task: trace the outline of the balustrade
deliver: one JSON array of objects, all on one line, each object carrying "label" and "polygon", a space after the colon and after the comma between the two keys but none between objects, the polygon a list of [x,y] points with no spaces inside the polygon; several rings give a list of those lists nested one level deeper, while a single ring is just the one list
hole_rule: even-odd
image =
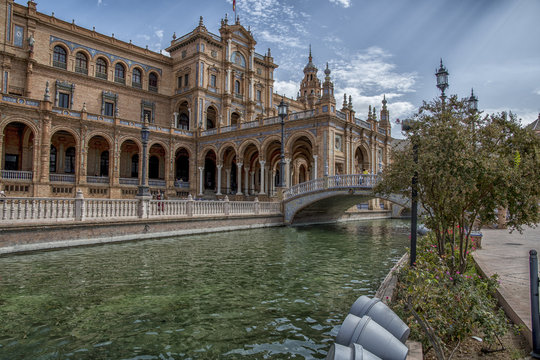
[{"label": "balustrade", "polygon": [[285,200],[301,195],[317,191],[328,189],[353,188],[364,188],[369,189],[376,185],[378,179],[376,175],[350,174],[352,175],[339,175],[323,178],[316,179],[296,185],[284,191],[283,195]]},{"label": "balustrade", "polygon": [[31,181],[33,177],[33,175],[32,171],[25,171],[5,170],[1,170],[1,173],[2,179],[6,179],[20,181]]},{"label": "balustrade", "polygon": [[87,176],[87,182],[90,183],[109,184],[109,177],[103,176]]},{"label": "balustrade", "polygon": [[49,180],[52,182],[73,183],[75,183],[75,175],[65,174],[51,174],[49,176]]}]

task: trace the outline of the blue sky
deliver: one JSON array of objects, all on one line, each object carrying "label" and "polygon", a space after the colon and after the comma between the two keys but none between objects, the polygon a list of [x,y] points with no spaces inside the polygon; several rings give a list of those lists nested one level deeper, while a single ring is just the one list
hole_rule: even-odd
[{"label": "blue sky", "polygon": [[[237,12],[243,25],[250,28],[257,42],[256,51],[263,54],[270,48],[275,62],[280,65],[275,74],[275,90],[290,96],[296,96],[311,43],[314,62],[323,80],[326,61],[332,71],[338,105],[342,104],[343,92],[352,95],[357,117],[365,118],[369,104],[379,108],[384,93],[387,97],[392,120],[409,116],[425,101],[438,96],[434,74],[441,57],[450,74],[448,93],[468,98],[472,87],[479,99],[479,108],[489,113],[509,110],[517,114],[525,124],[535,121],[540,110],[540,0],[237,0]],[[232,19],[232,0],[171,1],[167,0],[37,0],[39,11],[67,21],[75,20],[76,24],[110,36],[113,32],[116,38],[158,51],[169,46],[174,31],[180,37],[198,25],[200,15],[209,31],[219,35],[220,20],[228,13]],[[399,126],[393,125],[393,136],[400,137]],[[26,1],[15,1],[26,6]]]}]

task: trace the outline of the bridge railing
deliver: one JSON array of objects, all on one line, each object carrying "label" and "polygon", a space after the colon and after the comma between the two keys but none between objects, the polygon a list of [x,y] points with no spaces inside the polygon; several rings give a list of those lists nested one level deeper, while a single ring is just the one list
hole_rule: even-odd
[{"label": "bridge railing", "polygon": [[146,218],[191,218],[213,216],[246,215],[246,216],[263,214],[270,215],[281,215],[281,203],[275,202],[243,201],[231,201],[227,199],[218,201],[194,200],[190,197],[182,200],[116,199],[90,198],[86,199],[79,192],[76,198],[26,198],[6,197],[0,198],[0,226],[10,224],[23,224],[28,222],[39,223],[47,223],[88,221],[113,221]]},{"label": "bridge railing", "polygon": [[314,192],[328,189],[351,188],[365,188],[370,189],[377,183],[378,179],[377,175],[351,174],[347,175],[338,175],[315,179],[293,186],[283,192],[283,199],[286,200],[298,196]]}]

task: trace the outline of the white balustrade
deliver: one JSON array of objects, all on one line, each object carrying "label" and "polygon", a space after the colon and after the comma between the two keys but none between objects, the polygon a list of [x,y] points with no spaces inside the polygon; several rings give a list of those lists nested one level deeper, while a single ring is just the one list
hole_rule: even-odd
[{"label": "white balustrade", "polygon": [[52,182],[73,183],[75,183],[75,175],[67,174],[51,174],[49,176],[49,180]]},{"label": "white balustrade", "polygon": [[87,176],[87,182],[90,183],[109,184],[109,177],[103,176]]},{"label": "white balustrade", "polygon": [[376,184],[379,178],[375,175],[351,174],[349,175],[339,175],[316,179],[296,185],[284,191],[283,195],[285,200],[308,193],[328,189],[353,188],[359,188],[372,189]]},{"label": "white balustrade", "polygon": [[124,185],[139,185],[139,179],[135,177],[133,178],[119,178],[119,184]]},{"label": "white balustrade", "polygon": [[12,180],[23,181],[32,180],[33,176],[32,171],[22,171],[6,170],[2,170],[0,171],[1,173],[2,179],[7,179]]}]

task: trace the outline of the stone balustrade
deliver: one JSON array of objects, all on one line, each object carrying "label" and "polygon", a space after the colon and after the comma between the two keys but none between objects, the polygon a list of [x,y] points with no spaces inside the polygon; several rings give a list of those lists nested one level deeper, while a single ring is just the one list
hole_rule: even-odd
[{"label": "stone balustrade", "polygon": [[189,196],[187,200],[120,199],[84,198],[82,192],[78,192],[76,198],[20,198],[12,197],[0,198],[0,226],[27,222],[38,223],[72,222],[91,221],[114,221],[145,218],[190,218],[216,216],[273,214],[274,215],[281,214],[281,204],[277,202],[259,202],[257,198],[253,201],[229,201],[227,197],[221,201],[194,200]]},{"label": "stone balustrade", "polygon": [[318,191],[328,190],[329,189],[352,188],[373,188],[376,184],[378,180],[377,175],[351,174],[353,175],[342,175],[330,176],[316,179],[296,185],[288,189],[283,192],[283,199],[286,200],[302,195]]}]

